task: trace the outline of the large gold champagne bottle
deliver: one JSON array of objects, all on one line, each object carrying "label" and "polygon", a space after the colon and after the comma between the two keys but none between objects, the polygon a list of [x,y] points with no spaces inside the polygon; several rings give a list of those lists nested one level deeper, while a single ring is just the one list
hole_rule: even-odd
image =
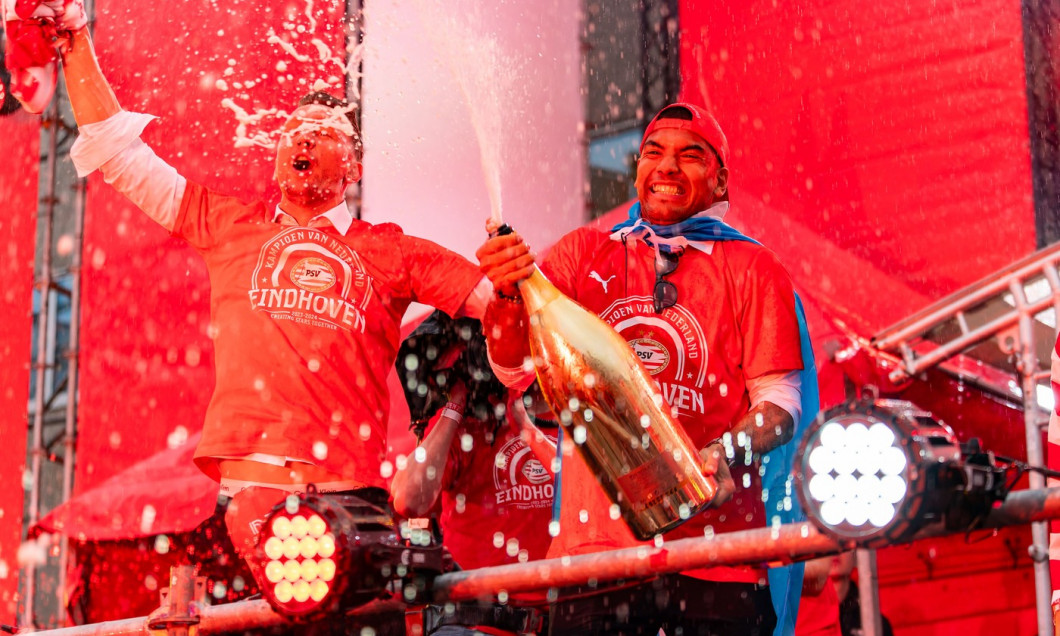
[{"label": "large gold champagne bottle", "polygon": [[600,318],[560,292],[536,269],[530,277],[518,284],[530,319],[530,346],[542,393],[613,502],[618,505],[625,522],[637,538],[645,541],[682,523],[706,506],[717,492],[716,481],[699,471],[699,454],[685,431],[673,418],[655,382],[625,340]]}]

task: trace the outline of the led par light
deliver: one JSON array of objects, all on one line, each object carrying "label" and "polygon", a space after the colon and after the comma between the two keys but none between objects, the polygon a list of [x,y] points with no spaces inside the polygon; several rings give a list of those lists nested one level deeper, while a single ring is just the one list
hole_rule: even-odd
[{"label": "led par light", "polygon": [[952,429],[908,402],[892,400],[850,402],[822,414],[806,433],[798,453],[795,465],[798,496],[806,512],[821,531],[841,541],[867,547],[908,541],[923,526],[942,521],[951,529],[968,529],[986,514],[994,502],[1004,498],[1004,474],[987,455],[976,455],[989,461],[966,462]]},{"label": "led par light", "polygon": [[[446,569],[448,562],[441,546],[407,546],[397,537],[391,515],[357,497],[326,495],[310,492],[303,495],[290,495],[269,513],[260,534],[257,555],[262,572],[258,578],[264,597],[277,612],[296,620],[312,620],[326,615],[346,612],[375,599],[401,593],[409,602],[422,596],[428,580]],[[390,584],[396,581],[410,583],[394,589]]]}]

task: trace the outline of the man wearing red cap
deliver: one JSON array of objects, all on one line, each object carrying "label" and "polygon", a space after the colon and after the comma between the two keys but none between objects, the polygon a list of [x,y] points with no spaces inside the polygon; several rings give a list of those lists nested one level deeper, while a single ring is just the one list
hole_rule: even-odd
[{"label": "man wearing red cap", "polygon": [[[629,219],[607,232],[591,228],[577,229],[561,239],[541,264],[541,270],[560,290],[599,316],[625,338],[654,377],[677,419],[701,451],[703,471],[716,477],[720,488],[711,508],[656,541],[762,527],[774,521],[774,512],[792,505],[770,488],[764,503],[760,457],[788,442],[803,411],[801,370],[813,367],[803,359],[798,312],[791,280],[773,253],[722,222],[728,210],[729,146],[719,125],[711,115],[693,104],[674,104],[663,109],[646,129],[637,166],[638,202],[631,207]],[[753,567],[715,567],[639,581],[562,591],[551,615],[553,634],[598,633],[655,634],[659,632],[693,634],[771,634],[778,623],[764,569]],[[515,389],[530,382],[525,314],[516,286],[532,272],[535,259],[519,235],[512,234],[490,238],[478,252],[481,268],[497,290],[484,321],[491,360],[500,378]],[[638,545],[579,455],[563,449],[560,525],[548,555],[555,557]],[[794,620],[782,608],[777,633],[790,632]],[[783,598],[797,597],[802,571],[797,580],[784,584]]]}]

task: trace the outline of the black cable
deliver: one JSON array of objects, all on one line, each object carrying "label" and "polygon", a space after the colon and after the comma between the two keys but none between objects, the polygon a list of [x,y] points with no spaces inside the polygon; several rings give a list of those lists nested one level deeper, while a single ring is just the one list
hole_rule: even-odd
[{"label": "black cable", "polygon": [[1049,467],[1034,466],[1022,461],[1003,456],[995,455],[996,460],[1017,468],[1022,472],[1036,472],[1048,477],[1056,479],[1060,479],[1060,471],[1048,468]]}]

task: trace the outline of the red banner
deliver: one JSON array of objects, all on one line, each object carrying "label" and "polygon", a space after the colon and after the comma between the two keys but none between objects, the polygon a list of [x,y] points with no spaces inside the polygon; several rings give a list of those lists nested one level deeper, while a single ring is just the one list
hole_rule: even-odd
[{"label": "red banner", "polygon": [[3,442],[0,446],[0,482],[6,486],[0,489],[0,623],[17,624],[18,565],[16,558],[21,539],[24,501],[23,478],[26,462],[32,321],[32,294],[37,213],[40,119],[22,112],[0,118],[0,136],[7,150],[3,168],[0,172],[0,191],[3,195],[5,211],[0,217],[0,244],[3,256],[0,260],[0,277],[4,282],[0,300],[0,359],[5,361],[0,367],[0,429],[3,433]]},{"label": "red banner", "polygon": [[708,3],[681,2],[683,98],[709,106],[716,114],[731,144],[732,222],[746,228],[779,253],[799,285],[812,285],[863,320],[869,330],[879,329],[1036,249],[1029,152],[1027,106],[1020,6],[999,0],[943,8],[935,3],[886,0],[867,4],[818,0],[809,3],[743,2]]}]

